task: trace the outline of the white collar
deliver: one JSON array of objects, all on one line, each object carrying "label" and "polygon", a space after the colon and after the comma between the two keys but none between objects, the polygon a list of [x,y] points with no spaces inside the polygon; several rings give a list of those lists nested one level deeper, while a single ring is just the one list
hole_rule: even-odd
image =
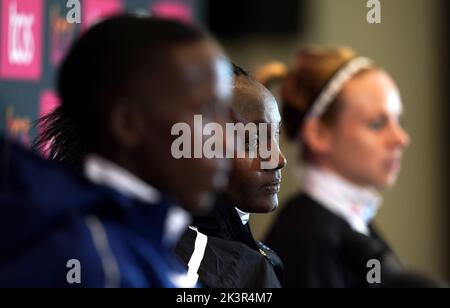
[{"label": "white collar", "polygon": [[375,190],[358,186],[350,182],[338,175],[334,173],[312,165],[307,165],[303,177],[303,191],[320,204],[336,215],[344,219],[356,231],[366,235],[370,234],[368,226],[376,214],[382,202],[382,198]]},{"label": "white collar", "polygon": [[141,201],[148,203],[155,204],[159,202],[161,197],[159,191],[143,181],[124,168],[98,155],[92,154],[89,154],[85,160],[84,169],[85,176],[94,183],[110,187],[129,197],[135,198]]},{"label": "white collar", "polygon": [[[94,183],[109,187],[131,198],[135,198],[143,202],[151,204],[156,204],[161,201],[162,195],[157,189],[143,181],[129,171],[106,159],[98,155],[92,154],[87,156],[84,165],[84,172],[86,177]],[[176,206],[170,206],[166,217],[164,233],[164,241],[167,243],[175,243],[179,239],[191,220],[191,216],[183,208]]]},{"label": "white collar", "polygon": [[250,214],[242,211],[238,208],[236,206],[235,208],[237,212],[238,213],[243,225],[245,225],[249,222]]}]

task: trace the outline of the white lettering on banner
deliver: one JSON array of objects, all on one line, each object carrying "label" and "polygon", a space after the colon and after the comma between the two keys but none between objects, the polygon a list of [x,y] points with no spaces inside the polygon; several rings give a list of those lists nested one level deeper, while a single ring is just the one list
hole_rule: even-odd
[{"label": "white lettering on banner", "polygon": [[10,2],[9,11],[9,22],[8,45],[8,59],[11,64],[22,65],[24,66],[29,65],[33,62],[35,50],[35,44],[32,30],[33,28],[34,18],[33,14],[28,14],[17,12],[17,1]]}]

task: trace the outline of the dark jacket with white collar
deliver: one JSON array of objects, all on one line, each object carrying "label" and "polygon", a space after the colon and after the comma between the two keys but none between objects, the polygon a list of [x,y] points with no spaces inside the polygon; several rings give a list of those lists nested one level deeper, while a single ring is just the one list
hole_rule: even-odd
[{"label": "dark jacket with white collar", "polygon": [[[248,224],[244,226],[231,201],[222,196],[217,199],[214,209],[209,215],[195,218],[193,226],[197,228],[199,232],[207,236],[207,245],[198,271],[199,281],[204,287],[211,288],[279,288],[283,269],[283,265],[275,252],[260,242],[254,240]],[[176,251],[183,261],[188,265],[194,253],[198,233],[190,228],[184,235],[178,245]]]},{"label": "dark jacket with white collar", "polygon": [[[3,140],[0,136],[1,174],[0,193],[0,287],[171,287],[186,286],[184,267],[173,257],[171,248],[176,244],[165,238],[165,224],[172,207],[169,201],[163,197],[157,204],[150,204],[135,200],[106,187],[93,184],[82,177],[67,170],[58,164],[45,161],[18,146]],[[70,260],[79,260],[80,275],[73,271],[76,267]],[[81,278],[81,283],[77,283],[76,277]]]},{"label": "dark jacket with white collar", "polygon": [[304,193],[300,193],[289,201],[283,208],[268,235],[266,240],[279,254],[285,264],[285,278],[283,282],[283,287],[296,288],[361,288],[382,286],[377,284],[370,284],[367,279],[367,275],[371,268],[367,266],[369,260],[377,260],[381,262],[381,274],[382,282],[387,284],[389,279],[394,279],[402,272],[403,268],[396,256],[385,241],[377,233],[372,226],[369,227],[371,232],[369,236],[354,231],[346,221],[333,213]]}]

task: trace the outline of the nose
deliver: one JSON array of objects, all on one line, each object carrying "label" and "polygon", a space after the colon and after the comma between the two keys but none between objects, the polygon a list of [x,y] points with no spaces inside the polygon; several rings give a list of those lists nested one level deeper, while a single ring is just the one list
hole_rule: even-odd
[{"label": "nose", "polygon": [[282,169],[286,166],[287,162],[287,160],[280,148],[278,145],[279,157],[278,164],[276,170],[280,170]]},{"label": "nose", "polygon": [[283,153],[282,152],[278,143],[279,142],[275,142],[276,148],[276,153],[274,153],[274,157],[278,158],[276,159],[272,159],[272,154],[270,158],[265,161],[269,163],[263,168],[263,169],[267,171],[274,171],[283,169],[286,165],[287,164],[287,160]]},{"label": "nose", "polygon": [[394,144],[402,148],[407,148],[410,144],[410,138],[408,134],[404,128],[399,124],[394,124],[392,130],[392,139]]}]

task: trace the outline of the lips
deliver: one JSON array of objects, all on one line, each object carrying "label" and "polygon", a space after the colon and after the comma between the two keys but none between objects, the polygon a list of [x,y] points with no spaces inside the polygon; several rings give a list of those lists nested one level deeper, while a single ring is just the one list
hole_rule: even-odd
[{"label": "lips", "polygon": [[385,167],[388,172],[393,173],[398,173],[401,169],[401,159],[390,159],[392,160],[388,160],[385,164]]},{"label": "lips", "polygon": [[280,191],[281,186],[279,183],[278,185],[272,184],[274,185],[269,185],[263,186],[263,191],[269,194],[278,194]]},{"label": "lips", "polygon": [[279,179],[277,179],[262,186],[263,191],[269,194],[276,194],[280,192],[281,184],[281,178]]},{"label": "lips", "polygon": [[261,190],[265,193],[271,195],[280,193],[282,175],[280,171],[281,170],[277,170],[273,172],[265,172],[263,181],[262,180],[263,185],[261,186]]}]

